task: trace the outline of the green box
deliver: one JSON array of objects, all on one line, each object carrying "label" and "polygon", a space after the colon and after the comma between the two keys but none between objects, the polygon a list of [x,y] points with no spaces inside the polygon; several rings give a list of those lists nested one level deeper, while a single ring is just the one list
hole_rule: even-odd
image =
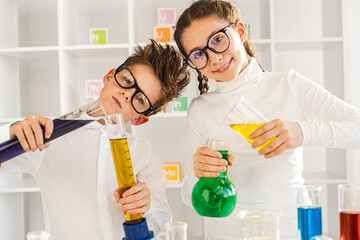
[{"label": "green box", "polygon": [[187,111],[188,109],[188,97],[186,96],[180,96],[180,97],[173,99],[173,111],[176,112]]},{"label": "green box", "polygon": [[100,28],[94,29],[96,28],[90,28],[90,44],[94,45],[99,44],[107,44],[108,42],[108,30],[107,28],[103,28],[99,29]]}]

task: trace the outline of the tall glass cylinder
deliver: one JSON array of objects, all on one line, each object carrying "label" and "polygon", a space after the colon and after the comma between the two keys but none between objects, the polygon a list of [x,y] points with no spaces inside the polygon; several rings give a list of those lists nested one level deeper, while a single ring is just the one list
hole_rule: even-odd
[{"label": "tall glass cylinder", "polygon": [[187,229],[188,225],[186,222],[182,221],[173,221],[171,222],[166,224],[166,240],[187,240]]},{"label": "tall glass cylinder", "polygon": [[[227,176],[227,169],[225,172],[221,172],[217,178],[200,178],[198,182],[195,185],[192,192],[192,203],[196,211],[199,215],[211,217],[225,217],[231,214],[234,209],[236,205],[237,199],[237,195],[236,190],[234,186]],[[208,140],[207,146],[221,153],[224,160],[228,160],[228,155],[229,145],[227,141],[219,140]]]},{"label": "tall glass cylinder", "polygon": [[280,240],[279,225],[279,219],[280,215],[279,211],[273,210],[261,210],[255,209],[253,210],[246,210],[240,211],[239,216],[241,220],[244,236],[244,240]]},{"label": "tall glass cylinder", "polygon": [[298,221],[298,239],[303,240],[309,240],[314,237],[322,235],[322,225],[321,206],[320,201],[321,187],[312,185],[306,185],[298,187],[297,192]]},{"label": "tall glass cylinder", "polygon": [[[125,125],[121,114],[114,114],[106,116],[106,126],[113,158],[114,165],[121,196],[128,189],[136,184],[136,182],[133,170],[132,164],[126,133]],[[142,222],[142,214],[130,214],[125,211],[125,220],[127,224],[136,224]]]},{"label": "tall glass cylinder", "polygon": [[338,198],[340,221],[340,240],[360,240],[360,185],[338,185]]}]

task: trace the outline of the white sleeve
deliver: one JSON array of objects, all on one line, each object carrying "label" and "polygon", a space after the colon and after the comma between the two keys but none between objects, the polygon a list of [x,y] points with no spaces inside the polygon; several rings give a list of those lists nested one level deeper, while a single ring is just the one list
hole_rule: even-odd
[{"label": "white sleeve", "polygon": [[9,130],[12,123],[8,123],[10,124],[5,124],[0,126],[0,143],[1,143],[9,139],[10,137],[10,135]]},{"label": "white sleeve", "polygon": [[303,114],[303,121],[298,122],[303,132],[303,146],[318,146],[334,148],[339,148],[356,149],[360,148],[360,111],[354,107],[333,95],[319,85],[308,79],[296,73],[293,88],[297,93],[300,108]]},{"label": "white sleeve", "polygon": [[[0,173],[0,174],[5,173],[19,172],[26,173],[31,173],[36,169],[39,162],[38,160],[39,160],[41,156],[41,152],[38,150],[35,152],[30,152],[24,153],[20,155],[1,164]],[[0,126],[0,144],[10,139],[9,129],[12,123],[8,124],[7,124]],[[3,150],[5,149],[0,149],[0,151]]]},{"label": "white sleeve", "polygon": [[187,151],[184,170],[184,174],[182,188],[182,198],[185,204],[193,209],[191,198],[193,187],[197,183],[198,179],[194,174],[193,165],[193,157],[198,147],[202,147],[206,145],[206,139],[203,138],[200,133],[196,131],[196,123],[202,119],[197,116],[195,104],[195,100],[194,99],[189,108],[187,118],[187,141],[188,139]]},{"label": "white sleeve", "polygon": [[146,217],[149,228],[154,232],[155,236],[162,236],[165,232],[165,227],[166,223],[170,222],[172,217],[171,211],[169,206],[167,202],[166,191],[166,179],[161,165],[158,159],[154,154],[149,143],[144,141],[140,145],[139,143],[137,151],[140,151],[145,163],[142,168],[137,175],[137,182],[145,182],[149,188],[151,192],[151,204],[150,209],[143,215]]}]

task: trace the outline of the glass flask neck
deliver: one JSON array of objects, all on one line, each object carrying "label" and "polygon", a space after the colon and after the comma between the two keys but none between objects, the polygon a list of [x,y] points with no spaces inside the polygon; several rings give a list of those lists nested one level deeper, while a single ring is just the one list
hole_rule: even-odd
[{"label": "glass flask neck", "polygon": [[[228,160],[228,150],[217,150],[218,152],[222,154],[222,158],[226,160],[227,162]],[[228,164],[226,167],[226,171],[224,172],[220,172],[220,174],[218,178],[227,178]]]}]

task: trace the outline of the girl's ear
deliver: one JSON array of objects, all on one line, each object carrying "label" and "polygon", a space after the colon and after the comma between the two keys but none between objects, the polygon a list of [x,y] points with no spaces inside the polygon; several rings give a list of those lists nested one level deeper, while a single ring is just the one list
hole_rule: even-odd
[{"label": "girl's ear", "polygon": [[114,69],[116,68],[112,69],[103,77],[103,81],[104,85],[113,78],[113,77],[115,73],[116,69]]},{"label": "girl's ear", "polygon": [[244,25],[242,21],[241,22],[240,20],[236,22],[236,28],[238,32],[242,43],[244,43],[246,41],[247,37],[247,32]]}]

